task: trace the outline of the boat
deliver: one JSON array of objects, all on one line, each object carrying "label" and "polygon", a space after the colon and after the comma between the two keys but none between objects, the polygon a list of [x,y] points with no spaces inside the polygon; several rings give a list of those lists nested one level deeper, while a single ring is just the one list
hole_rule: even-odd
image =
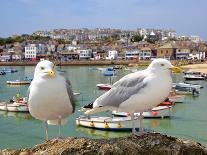
[{"label": "boat", "polygon": [[10,103],[12,102],[1,102],[0,105],[0,110],[12,112],[29,112],[27,103],[16,102]]},{"label": "boat", "polygon": [[168,96],[168,98],[171,102],[178,103],[183,103],[185,100],[185,95],[179,95],[175,94],[177,95],[172,95]]},{"label": "boat", "polygon": [[183,89],[177,89],[175,90],[176,94],[181,95],[190,95],[197,96],[201,93],[195,90],[197,89],[185,88],[181,88]]},{"label": "boat", "polygon": [[26,77],[22,80],[18,80],[10,81],[6,81],[6,84],[13,85],[29,85],[33,79],[28,77]]},{"label": "boat", "polygon": [[6,72],[2,71],[0,71],[0,75],[6,75]]},{"label": "boat", "polygon": [[78,92],[74,92],[73,95],[76,96],[80,95],[80,93]]},{"label": "boat", "polygon": [[112,75],[113,77],[115,73],[113,68],[106,68],[106,69],[102,71],[102,74],[105,76],[109,76],[109,84],[97,84],[96,86],[101,90],[110,90],[112,86]]},{"label": "boat", "polygon": [[124,67],[120,65],[116,65],[112,67],[114,68],[112,69],[122,69]]},{"label": "boat", "polygon": [[199,89],[204,87],[199,84],[193,84],[184,82],[180,82],[178,83],[173,83],[173,88],[176,88],[174,89],[181,87],[185,87],[183,88],[189,87],[190,88],[194,88],[200,91],[201,90]]},{"label": "boat", "polygon": [[4,68],[0,70],[0,72],[10,73],[14,73],[18,71],[19,70],[15,69]]},{"label": "boat", "polygon": [[17,80],[13,81],[6,81],[6,84],[11,85],[28,85],[32,82],[30,81],[26,81]]},{"label": "boat", "polygon": [[204,80],[207,78],[205,77],[204,76],[195,74],[196,75],[192,74],[187,74],[183,76],[185,79],[186,80]]},{"label": "boat", "polygon": [[[110,131],[131,131],[132,129],[132,121],[130,116],[126,117],[107,117],[89,116],[81,116],[77,118],[76,119],[76,125],[88,128],[103,130]],[[136,123],[136,129],[140,130],[139,129],[138,123]],[[135,117],[135,120],[139,119],[137,118],[139,117]]]},{"label": "boat", "polygon": [[12,97],[14,98],[9,100],[11,101],[4,102],[0,102],[0,110],[12,112],[29,112],[27,101],[26,102],[26,97],[20,97],[20,94],[18,93],[17,92],[16,97]]},{"label": "boat", "polygon": [[113,85],[107,84],[97,84],[96,86],[101,90],[110,90],[112,86]]},{"label": "boat", "polygon": [[[172,106],[158,106],[156,107],[155,107],[151,110],[143,112],[142,116],[144,117],[142,118],[166,118],[170,117],[171,113]],[[122,117],[130,116],[130,114],[125,112],[120,112],[112,111],[112,115]],[[140,113],[134,113],[135,116],[138,117],[140,116]]]}]

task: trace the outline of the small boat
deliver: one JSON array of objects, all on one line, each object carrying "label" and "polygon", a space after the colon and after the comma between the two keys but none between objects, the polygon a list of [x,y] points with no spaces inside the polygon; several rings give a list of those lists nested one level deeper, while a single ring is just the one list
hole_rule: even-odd
[{"label": "small boat", "polygon": [[7,84],[12,85],[29,85],[33,79],[28,77],[26,77],[22,80],[8,81],[6,81]]},{"label": "small boat", "polygon": [[116,65],[112,67],[114,68],[112,69],[122,69],[124,67],[120,65]]},{"label": "small boat", "polygon": [[199,92],[194,89],[191,89],[187,88],[185,89],[177,89],[175,90],[176,94],[181,95],[189,95],[198,96],[200,92]]},{"label": "small boat", "polygon": [[0,70],[0,72],[10,73],[14,73],[18,71],[17,69],[12,69],[4,68]]},{"label": "small boat", "polygon": [[200,75],[196,75],[195,73],[195,75],[187,74],[184,76],[182,76],[186,79],[184,80],[204,80],[207,78],[205,77]]},{"label": "small boat", "polygon": [[168,96],[168,98],[171,102],[178,103],[183,103],[185,100],[185,95],[172,95]]},{"label": "small boat", "polygon": [[0,71],[0,75],[6,75],[6,72],[2,71]]},{"label": "small boat", "polygon": [[[143,112],[142,116],[144,117],[142,118],[165,118],[170,117],[171,113],[172,106],[158,106],[156,107],[155,107],[151,110]],[[125,117],[130,116],[130,114],[125,112],[120,112],[112,111],[112,115],[121,117]],[[138,117],[140,116],[140,113],[134,113],[135,116]]]},{"label": "small boat", "polygon": [[[90,128],[102,130],[111,131],[131,131],[132,129],[132,121],[130,116],[128,117],[100,117],[96,116],[92,117],[88,116],[84,116],[76,118],[76,125],[79,126]],[[136,129],[139,129],[138,123],[136,123]],[[135,117],[135,120],[139,118],[137,117]]]},{"label": "small boat", "polygon": [[16,102],[11,103],[13,102],[1,102],[0,105],[0,110],[14,112],[29,112],[27,103],[25,102],[26,103],[18,102],[20,103]]},{"label": "small boat", "polygon": [[181,87],[188,88],[186,87],[193,88],[194,88],[200,91],[200,88],[204,88],[199,84],[194,84],[181,82],[179,83],[173,83],[173,88],[176,88],[174,89],[178,88],[179,89]]},{"label": "small boat", "polygon": [[76,92],[74,92],[73,95],[76,96],[80,95],[80,93]]},{"label": "small boat", "polygon": [[28,85],[32,82],[30,81],[24,81],[17,80],[13,81],[6,81],[6,84],[11,85]]},{"label": "small boat", "polygon": [[113,85],[107,84],[97,84],[96,86],[101,90],[110,90],[112,86]]}]

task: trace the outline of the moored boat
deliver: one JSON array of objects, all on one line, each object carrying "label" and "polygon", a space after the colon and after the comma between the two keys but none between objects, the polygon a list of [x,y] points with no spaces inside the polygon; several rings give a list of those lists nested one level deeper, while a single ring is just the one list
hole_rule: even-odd
[{"label": "moored boat", "polygon": [[[100,117],[96,116],[92,117],[82,116],[84,117],[80,117],[76,118],[76,124],[77,126],[81,126],[89,128],[97,129],[101,130],[116,131],[130,131],[132,130],[131,125],[132,127],[132,121],[130,116],[128,117]],[[139,129],[139,124],[136,124],[136,129]],[[138,119],[138,117],[135,117],[135,119]]]},{"label": "moored boat", "polygon": [[[171,113],[172,106],[159,106],[155,107],[151,110],[143,112],[142,114],[143,118],[165,118],[170,117]],[[120,112],[112,111],[112,114],[116,116],[123,117],[130,116],[130,114],[125,112]],[[138,117],[140,116],[140,113],[134,113],[135,116]]]},{"label": "moored boat", "polygon": [[6,75],[6,72],[2,71],[0,71],[0,75]]},{"label": "moored boat", "polygon": [[113,85],[107,84],[97,84],[96,86],[101,90],[110,90],[112,86]]},{"label": "moored boat", "polygon": [[4,68],[0,70],[1,72],[10,73],[14,73],[18,71],[19,70],[15,69]]},{"label": "moored boat", "polygon": [[26,81],[17,80],[13,81],[6,81],[6,84],[11,85],[28,85],[32,82],[30,81]]},{"label": "moored boat", "polygon": [[186,80],[205,80],[207,78],[205,77],[200,75],[196,75],[186,74],[187,75],[183,76],[185,79]]},{"label": "moored boat", "polygon": [[1,102],[0,105],[0,110],[14,112],[29,112],[27,103],[22,103],[12,102],[14,103],[6,102]]}]

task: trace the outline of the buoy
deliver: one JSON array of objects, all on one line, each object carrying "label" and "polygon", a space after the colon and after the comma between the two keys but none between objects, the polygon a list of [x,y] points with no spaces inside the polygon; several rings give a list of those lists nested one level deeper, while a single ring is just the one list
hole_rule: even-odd
[{"label": "buoy", "polygon": [[104,123],[104,128],[109,128],[109,126],[107,122]]},{"label": "buoy", "polygon": [[156,111],[152,111],[151,113],[153,116],[157,116],[157,112]]},{"label": "buoy", "polygon": [[91,128],[92,127],[94,127],[94,122],[92,120],[90,123]]},{"label": "buoy", "polygon": [[122,127],[120,121],[117,125],[118,128],[121,128]]}]

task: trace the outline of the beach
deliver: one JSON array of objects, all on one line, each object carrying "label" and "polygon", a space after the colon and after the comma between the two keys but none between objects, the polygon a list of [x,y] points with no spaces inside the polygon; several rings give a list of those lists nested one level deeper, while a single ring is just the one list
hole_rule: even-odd
[{"label": "beach", "polygon": [[204,64],[194,64],[182,66],[183,69],[187,69],[187,70],[195,72],[199,72],[207,74],[207,64],[206,63]]}]

